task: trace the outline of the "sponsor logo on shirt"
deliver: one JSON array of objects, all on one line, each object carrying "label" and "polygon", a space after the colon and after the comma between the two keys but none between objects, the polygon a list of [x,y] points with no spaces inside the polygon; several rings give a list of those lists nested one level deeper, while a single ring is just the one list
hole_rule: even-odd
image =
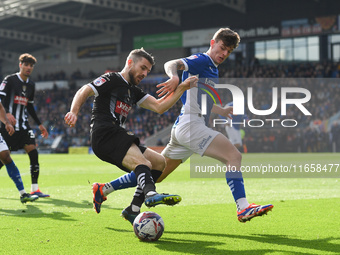
[{"label": "sponsor logo on shirt", "polygon": [[127,117],[129,112],[130,111],[132,107],[129,105],[123,102],[119,101],[117,101],[115,112],[123,116],[123,117]]},{"label": "sponsor logo on shirt", "polygon": [[17,104],[27,106],[28,100],[28,98],[19,96],[15,96],[14,99],[14,103]]},{"label": "sponsor logo on shirt", "polygon": [[97,86],[101,86],[102,84],[106,82],[106,80],[102,77],[101,77],[97,78],[97,79],[93,81],[93,84]]}]

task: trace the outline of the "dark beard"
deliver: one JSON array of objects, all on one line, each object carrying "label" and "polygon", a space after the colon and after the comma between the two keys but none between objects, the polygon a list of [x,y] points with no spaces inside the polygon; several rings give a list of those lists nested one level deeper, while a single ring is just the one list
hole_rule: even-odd
[{"label": "dark beard", "polygon": [[132,73],[131,72],[127,73],[129,74],[130,82],[132,85],[138,85],[138,84],[135,79]]}]

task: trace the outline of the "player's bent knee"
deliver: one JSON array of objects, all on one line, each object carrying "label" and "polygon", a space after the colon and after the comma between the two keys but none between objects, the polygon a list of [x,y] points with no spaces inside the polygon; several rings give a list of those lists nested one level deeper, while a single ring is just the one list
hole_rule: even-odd
[{"label": "player's bent knee", "polygon": [[7,150],[3,151],[0,154],[1,162],[5,165],[6,165],[12,162],[12,157],[11,159],[10,152]]},{"label": "player's bent knee", "polygon": [[235,147],[235,151],[232,153],[228,154],[227,158],[225,163],[228,163],[234,165],[240,165],[242,160],[242,155]]},{"label": "player's bent knee", "polygon": [[166,164],[165,157],[160,154],[156,154],[158,155],[154,155],[151,159],[149,158],[150,162],[151,161],[153,171],[154,170],[163,171],[165,168]]},{"label": "player's bent knee", "polygon": [[153,169],[157,170],[162,171],[164,170],[166,166],[166,162],[164,157],[162,155],[162,160],[160,160],[158,161],[156,166]]},{"label": "player's bent knee", "polygon": [[240,163],[242,160],[242,155],[240,151],[239,153],[238,149],[236,153],[235,152],[236,156],[235,154],[235,160],[239,161]]},{"label": "player's bent knee", "polygon": [[231,160],[233,163],[233,164],[237,164],[237,165],[241,164],[242,159],[242,155],[238,150],[237,152],[233,154]]}]

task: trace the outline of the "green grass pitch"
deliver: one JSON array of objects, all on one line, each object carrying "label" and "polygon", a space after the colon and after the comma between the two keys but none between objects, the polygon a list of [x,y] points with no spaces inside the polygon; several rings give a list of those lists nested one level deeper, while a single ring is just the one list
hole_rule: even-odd
[{"label": "green grass pitch", "polygon": [[[237,222],[235,203],[224,178],[190,178],[190,162],[183,164],[163,182],[157,185],[157,192],[178,193],[184,198],[179,205],[169,207],[161,205],[151,209],[161,215],[165,223],[165,231],[159,242],[145,243],[137,239],[129,222],[123,220],[120,216],[121,210],[130,203],[134,189],[128,189],[115,192],[108,196],[108,200],[103,203],[101,214],[96,214],[92,208],[92,200],[91,183],[96,182],[108,182],[120,176],[123,172],[115,167],[99,160],[93,155],[44,155],[39,155],[41,172],[39,181],[41,190],[51,195],[51,198],[41,198],[35,202],[24,205],[20,203],[19,194],[3,166],[0,173],[0,254],[114,254],[280,254],[340,254],[340,183],[338,178],[245,178],[245,187],[249,202],[263,204],[270,203],[274,205],[273,211],[262,217],[258,217],[246,223]],[[243,154],[243,162],[249,164],[284,162],[340,162],[340,154]],[[21,171],[26,191],[30,190],[29,162],[27,155],[12,154],[13,159]],[[144,205],[142,211],[149,210]]]}]

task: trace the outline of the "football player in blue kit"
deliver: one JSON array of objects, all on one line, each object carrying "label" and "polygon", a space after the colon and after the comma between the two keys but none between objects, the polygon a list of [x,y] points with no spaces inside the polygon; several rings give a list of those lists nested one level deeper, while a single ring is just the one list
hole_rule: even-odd
[{"label": "football player in blue kit", "polygon": [[[207,52],[195,54],[186,58],[171,60],[164,64],[165,72],[171,78],[164,83],[157,86],[161,89],[158,90],[159,96],[165,96],[172,93],[176,88],[180,81],[178,74],[179,69],[183,71],[182,80],[192,76],[199,77],[198,86],[186,91],[182,96],[181,100],[183,104],[181,111],[171,131],[171,138],[165,149],[161,153],[166,159],[166,166],[161,176],[157,178],[157,182],[161,182],[182,163],[186,161],[193,153],[214,158],[220,161],[227,166],[227,169],[238,169],[234,172],[232,171],[226,172],[226,179],[236,203],[238,221],[243,222],[249,221],[253,218],[265,214],[273,208],[272,204],[265,205],[249,204],[246,197],[243,178],[240,170],[242,155],[226,136],[208,127],[209,116],[211,112],[230,118],[231,118],[233,107],[229,106],[223,107],[216,105],[210,97],[207,97],[206,114],[202,115],[201,102],[202,95],[209,87],[213,89],[219,77],[218,70],[218,65],[222,64],[239,44],[240,38],[237,33],[228,28],[221,28],[214,35],[210,42],[210,46]],[[144,198],[138,187],[130,205],[122,211],[122,216],[132,223],[134,219],[138,214]]]},{"label": "football player in blue kit", "polygon": [[206,53],[202,53],[196,54],[187,58],[173,60],[165,63],[165,71],[170,78],[165,84],[162,84],[159,93],[160,96],[173,91],[176,87],[180,80],[177,73],[178,70],[183,70],[182,79],[192,76],[198,76],[204,83],[199,83],[198,87],[186,92],[182,97],[183,107],[180,115],[176,121],[172,130],[170,141],[162,152],[166,159],[167,165],[162,175],[158,178],[158,182],[160,182],[193,154],[196,153],[202,156],[207,156],[219,160],[227,166],[227,169],[236,169],[236,172],[232,171],[226,172],[226,181],[229,186],[235,201],[237,209],[237,217],[240,222],[245,222],[250,220],[254,217],[264,215],[274,207],[270,204],[261,206],[253,203],[249,204],[246,197],[242,172],[240,171],[242,155],[226,136],[208,127],[209,116],[211,112],[230,118],[231,118],[233,106],[222,107],[214,103],[210,97],[207,97],[207,114],[201,116],[201,95],[206,91],[198,88],[201,85],[209,85],[213,88],[218,78],[218,65],[224,62],[238,45],[240,40],[239,35],[235,32],[228,28],[220,28],[214,35],[210,43],[210,47]]}]

